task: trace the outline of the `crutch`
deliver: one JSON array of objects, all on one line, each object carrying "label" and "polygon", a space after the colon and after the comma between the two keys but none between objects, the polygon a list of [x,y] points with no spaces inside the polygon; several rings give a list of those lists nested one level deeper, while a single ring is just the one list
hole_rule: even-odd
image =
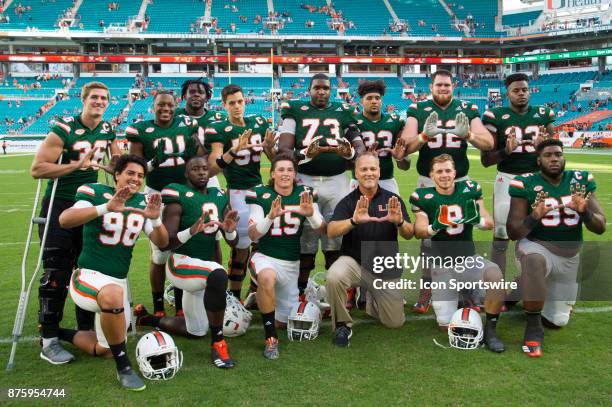
[{"label": "crutch", "polygon": [[[28,233],[21,266],[21,290],[12,333],[12,347],[6,369],[8,371],[13,370],[17,344],[22,334],[29,298],[33,284],[40,268],[49,225],[48,218],[52,213],[53,206],[58,180],[54,179],[46,218],[37,216],[37,212],[43,181],[42,177],[38,182]],[[44,225],[43,235],[40,244],[40,249],[35,270],[26,288],[26,268],[28,255],[34,227],[34,225]],[[58,162],[61,162],[61,155]]]}]

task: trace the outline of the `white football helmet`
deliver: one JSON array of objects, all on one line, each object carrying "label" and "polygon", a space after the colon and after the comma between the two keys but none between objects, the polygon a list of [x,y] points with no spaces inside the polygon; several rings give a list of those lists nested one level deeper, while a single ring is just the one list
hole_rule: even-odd
[{"label": "white football helmet", "polygon": [[289,314],[287,328],[288,338],[292,341],[313,340],[317,338],[319,330],[319,326],[321,318],[321,312],[318,306],[312,302],[306,301],[297,303],[293,306]]},{"label": "white football helmet", "polygon": [[164,298],[167,303],[171,306],[173,307],[175,306],[174,285],[171,283],[165,287],[164,294]]},{"label": "white football helmet", "polygon": [[448,327],[448,333],[450,346],[459,349],[475,349],[479,347],[483,337],[483,327],[480,315],[474,310],[470,308],[461,308],[454,312]]},{"label": "white football helmet", "polygon": [[331,308],[330,304],[327,302],[326,293],[326,288],[324,284],[325,278],[325,274],[320,272],[308,279],[308,283],[304,293],[307,302],[311,302],[318,306],[322,312],[329,311]]},{"label": "white football helmet", "polygon": [[228,292],[226,295],[226,307],[223,326],[223,335],[227,337],[236,337],[245,334],[252,319],[252,313],[243,306],[238,299]]},{"label": "white football helmet", "polygon": [[143,336],[139,341],[136,347],[136,358],[141,372],[144,377],[150,380],[168,380],[174,377],[174,376],[182,366],[183,356],[176,346],[171,336],[161,331],[155,330]]}]

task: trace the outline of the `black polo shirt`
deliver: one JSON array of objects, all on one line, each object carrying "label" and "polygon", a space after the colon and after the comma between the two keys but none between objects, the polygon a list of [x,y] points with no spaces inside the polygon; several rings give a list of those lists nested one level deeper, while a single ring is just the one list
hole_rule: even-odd
[{"label": "black polo shirt", "polygon": [[[393,244],[385,243],[381,245],[367,245],[374,251],[378,250],[372,246],[384,248],[384,252],[397,253],[398,249],[398,231],[396,226],[390,222],[385,221],[381,222],[370,222],[357,225],[348,233],[342,237],[341,254],[352,257],[359,263],[366,267],[362,262],[362,242],[396,242]],[[369,216],[380,218],[387,216],[387,207],[389,199],[395,195],[400,201],[401,209],[405,222],[411,222],[402,198],[398,195],[379,187],[369,204]],[[340,221],[352,218],[358,201],[362,195],[359,188],[356,189],[343,198],[337,205],[334,211],[331,221]]]}]

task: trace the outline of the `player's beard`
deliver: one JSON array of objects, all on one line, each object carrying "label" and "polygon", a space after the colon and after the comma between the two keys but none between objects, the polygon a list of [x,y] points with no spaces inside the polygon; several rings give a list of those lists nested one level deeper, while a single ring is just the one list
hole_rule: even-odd
[{"label": "player's beard", "polygon": [[446,106],[451,102],[452,98],[452,94],[446,94],[442,95],[432,95],[433,99],[434,102],[438,105],[442,107]]},{"label": "player's beard", "polygon": [[559,168],[556,170],[550,170],[544,166],[541,167],[541,172],[548,177],[553,179],[557,178],[562,174],[565,169],[565,162],[564,160],[561,164],[560,162]]}]

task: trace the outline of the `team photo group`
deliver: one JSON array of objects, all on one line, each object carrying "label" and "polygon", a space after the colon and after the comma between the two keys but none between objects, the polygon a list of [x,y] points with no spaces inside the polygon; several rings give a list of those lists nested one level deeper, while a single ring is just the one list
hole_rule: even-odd
[{"label": "team photo group", "polygon": [[[480,111],[476,105],[454,97],[454,78],[450,71],[439,70],[431,74],[430,99],[408,105],[406,118],[385,109],[385,81],[359,81],[359,108],[333,100],[331,78],[319,72],[310,78],[308,100],[281,101],[279,128],[260,115],[245,116],[246,93],[234,83],[217,90],[225,112],[207,110],[214,90],[205,80],[185,80],[179,93],[158,89],[153,100],[154,119],[132,123],[125,131],[125,145],[103,118],[112,96],[104,83],[91,81],[82,87],[82,113],[56,120],[34,158],[30,172],[34,179],[49,179],[40,214],[48,228],[42,255],[43,275],[38,286],[40,357],[55,366],[72,362],[79,353],[114,360],[120,386],[131,391],[145,390],[145,380],[171,379],[181,367],[184,356],[172,338],[178,336],[209,342],[212,365],[225,370],[240,363],[231,357],[232,337],[245,334],[254,312],[261,314],[261,349],[266,359],[278,359],[283,341],[316,340],[323,319],[331,318],[332,344],[320,342],[319,347],[349,347],[354,333],[353,311],[358,308],[387,328],[400,328],[406,321],[406,313],[426,314],[432,307],[438,327],[448,333],[449,347],[467,350],[483,348],[495,353],[521,351],[533,359],[543,356],[545,330],[567,326],[577,297],[583,229],[603,235],[607,221],[596,196],[596,181],[589,171],[565,166],[564,146],[554,131],[555,114],[549,107],[530,105],[529,76],[517,72],[505,78],[507,105]],[[401,241],[419,240],[421,256],[461,259],[461,269],[437,263],[417,270],[421,287],[416,304],[406,305],[405,291],[381,287],[364,248],[373,243],[397,254]],[[149,240],[150,302],[131,296],[128,278],[133,250],[142,231]],[[524,332],[511,332],[522,339],[522,347],[506,347],[497,327],[505,311],[513,306],[524,311]],[[486,290],[441,289],[451,281],[498,283],[506,281],[506,270],[517,269],[513,291],[491,283]],[[498,168],[494,181],[471,178],[468,152],[479,154],[481,166]],[[393,173],[416,170],[419,179],[402,194]],[[62,322],[68,294],[75,304],[76,330]],[[473,228],[487,232],[488,254],[477,252]],[[146,332],[137,342],[135,359],[125,345],[129,330]],[[314,278],[319,249],[325,270],[324,277]],[[492,203],[483,196],[482,182],[494,185]],[[385,277],[391,282],[401,280],[401,272]],[[174,304],[174,311],[166,310],[165,300]]]}]

